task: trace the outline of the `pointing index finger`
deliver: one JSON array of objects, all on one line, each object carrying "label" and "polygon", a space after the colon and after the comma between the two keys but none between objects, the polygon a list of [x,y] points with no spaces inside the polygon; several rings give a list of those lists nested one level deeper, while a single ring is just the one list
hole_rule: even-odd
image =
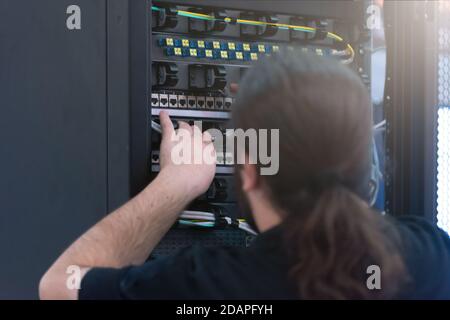
[{"label": "pointing index finger", "polygon": [[161,124],[162,132],[163,137],[171,134],[175,131],[174,130],[173,124],[167,112],[165,111],[161,111],[159,115]]}]

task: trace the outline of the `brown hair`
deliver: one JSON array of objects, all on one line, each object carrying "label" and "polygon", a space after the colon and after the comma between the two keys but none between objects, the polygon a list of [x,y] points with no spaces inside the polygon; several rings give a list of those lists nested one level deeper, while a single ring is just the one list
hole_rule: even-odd
[{"label": "brown hair", "polygon": [[[295,282],[300,297],[306,299],[344,299],[391,298],[397,293],[405,277],[405,267],[399,251],[400,240],[391,222],[368,206],[369,180],[371,168],[372,110],[367,90],[358,77],[351,69],[334,60],[296,52],[284,52],[262,61],[244,76],[233,111],[233,126],[237,128],[278,129],[280,134],[279,153],[280,164],[278,175],[260,177],[266,187],[273,203],[285,217],[282,224],[284,243],[291,267],[289,275]],[[371,265],[377,265],[381,268],[382,290],[368,290],[366,283],[368,276],[366,268]]]}]

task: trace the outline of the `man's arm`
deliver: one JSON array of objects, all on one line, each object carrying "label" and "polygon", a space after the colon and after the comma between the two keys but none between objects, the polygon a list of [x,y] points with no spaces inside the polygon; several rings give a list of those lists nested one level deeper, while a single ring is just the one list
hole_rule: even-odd
[{"label": "man's arm", "polygon": [[[40,299],[78,299],[78,290],[70,290],[66,284],[68,277],[66,271],[69,266],[77,266],[81,268],[81,276],[84,276],[89,269],[95,267],[105,267],[120,268],[125,266],[142,264],[176,220],[180,212],[194,199],[207,190],[214,176],[215,170],[215,164],[187,164],[177,165],[172,162],[171,152],[176,143],[171,139],[175,133],[172,123],[166,113],[160,115],[163,134],[160,156],[161,168],[160,172],[153,182],[134,198],[99,222],[77,240],[59,257],[42,278],[39,287]],[[193,138],[191,141],[182,141],[186,146],[192,148],[199,145],[203,148],[209,148],[209,155],[214,154],[210,136],[206,133],[203,135],[185,123],[180,123],[180,128],[189,131]],[[202,139],[204,143],[194,144],[194,137]]]}]

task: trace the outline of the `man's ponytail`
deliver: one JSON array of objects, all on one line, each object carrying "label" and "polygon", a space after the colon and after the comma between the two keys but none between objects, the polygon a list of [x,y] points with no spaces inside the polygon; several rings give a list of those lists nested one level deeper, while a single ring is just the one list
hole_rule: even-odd
[{"label": "man's ponytail", "polygon": [[[339,185],[332,185],[320,194],[309,212],[289,215],[283,225],[285,246],[291,265],[289,276],[296,285],[300,299],[363,299],[392,298],[401,285],[404,266],[398,248],[399,240],[394,230],[381,214],[370,209],[366,203],[348,189]],[[369,280],[372,274],[370,266],[374,266],[380,270],[380,279]],[[291,210],[302,207],[293,201]],[[380,284],[387,284],[379,288]]]}]

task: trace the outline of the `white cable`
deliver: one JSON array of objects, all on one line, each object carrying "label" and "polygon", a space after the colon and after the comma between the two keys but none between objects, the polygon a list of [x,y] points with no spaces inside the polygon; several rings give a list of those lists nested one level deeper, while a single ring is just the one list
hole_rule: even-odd
[{"label": "white cable", "polygon": [[152,120],[151,123],[151,125],[152,129],[153,129],[159,133],[162,133],[162,130],[161,125],[156,122]]},{"label": "white cable", "polygon": [[[374,190],[369,203],[370,203],[371,206],[375,205],[379,191],[380,186],[380,182],[383,178],[383,174],[380,170],[379,158],[378,154],[378,150],[376,146],[375,140],[373,137],[372,141],[373,145],[373,161],[372,168],[371,181],[373,182],[374,186]],[[383,121],[378,124],[378,125],[382,124]]]},{"label": "white cable", "polygon": [[[258,234],[247,225],[249,224],[244,225],[243,223],[238,221],[238,228],[247,232],[254,235],[256,235]],[[228,217],[224,217],[224,218],[228,223],[230,226],[232,223],[232,219]]]},{"label": "white cable", "polygon": [[183,219],[199,220],[214,221],[215,221],[215,218],[213,217],[207,217],[199,215],[181,215],[183,216],[179,216]]},{"label": "white cable", "polygon": [[378,123],[373,126],[373,130],[377,130],[385,126],[386,124],[386,120],[384,120]]},{"label": "white cable", "polygon": [[[180,216],[181,219],[196,220],[207,220],[204,222],[190,222],[183,221],[183,224],[188,225],[208,226],[210,225],[205,225],[215,220],[215,215],[212,213],[202,211],[184,210]],[[248,224],[244,222],[238,221],[238,228],[248,233],[254,235],[258,235]],[[228,226],[233,224],[233,220],[229,217],[222,217],[227,222]]]},{"label": "white cable", "polygon": [[248,233],[256,236],[257,234],[256,232],[249,227],[244,226],[243,227],[240,223],[239,228],[247,232]]},{"label": "white cable", "polygon": [[228,217],[223,217],[223,219],[228,223],[226,224],[231,225],[232,223],[232,219]]},{"label": "white cable", "polygon": [[215,217],[213,213],[201,211],[186,210],[182,212],[182,215],[187,214],[191,215],[195,215],[209,217]]}]

